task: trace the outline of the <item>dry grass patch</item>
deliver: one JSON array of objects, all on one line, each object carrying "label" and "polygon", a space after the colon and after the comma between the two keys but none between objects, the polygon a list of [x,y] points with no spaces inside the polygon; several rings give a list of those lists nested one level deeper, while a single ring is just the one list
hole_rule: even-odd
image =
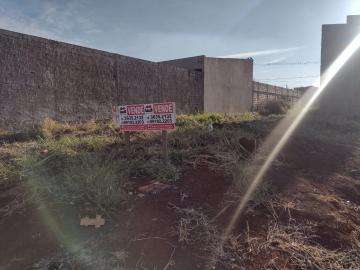
[{"label": "dry grass patch", "polygon": [[206,269],[216,269],[212,267],[218,266],[225,267],[225,269],[232,269],[233,266],[242,264],[242,258],[237,249],[239,242],[233,236],[223,243],[221,232],[209,217],[200,210],[191,208],[182,208],[172,205],[171,207],[174,209],[179,217],[178,222],[174,230],[174,233],[178,238],[179,243],[189,246],[194,246],[199,252],[195,255],[202,258],[207,262]]},{"label": "dry grass patch", "polygon": [[[305,270],[312,269],[356,270],[360,268],[360,250],[356,249],[348,250],[329,250],[316,243],[316,237],[313,232],[311,225],[298,225],[292,224],[285,226],[274,223],[269,226],[266,238],[263,242],[257,243],[257,249],[265,251],[278,251],[290,259],[288,263],[297,269]],[[277,265],[273,262],[275,267]]]}]

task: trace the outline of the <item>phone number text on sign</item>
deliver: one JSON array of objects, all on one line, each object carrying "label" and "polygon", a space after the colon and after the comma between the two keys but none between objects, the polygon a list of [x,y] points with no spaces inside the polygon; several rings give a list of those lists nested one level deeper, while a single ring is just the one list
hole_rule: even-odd
[{"label": "phone number text on sign", "polygon": [[133,105],[129,105],[113,106],[112,113],[113,111],[113,120],[114,124],[119,125],[122,131],[134,131],[157,130],[170,130],[175,129],[176,117],[175,102],[167,102],[165,103],[139,104]]}]

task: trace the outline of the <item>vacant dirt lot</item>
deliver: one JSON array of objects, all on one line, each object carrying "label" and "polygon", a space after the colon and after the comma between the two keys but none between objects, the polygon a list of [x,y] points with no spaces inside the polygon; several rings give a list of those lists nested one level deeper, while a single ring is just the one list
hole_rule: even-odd
[{"label": "vacant dirt lot", "polygon": [[[253,160],[266,158],[257,154],[257,150],[282,117],[259,118],[225,117],[212,117],[213,126],[209,127],[208,117],[180,119],[179,131],[170,135],[170,170],[158,159],[161,153],[159,137],[155,134],[133,136],[132,149],[126,151],[122,139],[107,126],[100,124],[73,127],[56,125],[44,127],[40,136],[15,137],[3,136],[0,154],[2,163],[2,185],[0,195],[0,269],[240,269],[360,269],[360,161],[359,126],[344,131],[344,126],[349,127],[349,123],[332,122],[326,128],[309,122],[303,125],[275,161],[237,222],[230,236],[224,240],[223,233],[251,180],[247,171],[255,166]],[[80,226],[80,219],[85,216],[94,217],[99,213],[107,222],[100,228]],[[115,191],[99,186],[94,189],[88,188],[102,180]],[[98,157],[95,163],[88,155]],[[85,159],[90,168],[79,161]],[[108,160],[117,160],[113,167]]]}]

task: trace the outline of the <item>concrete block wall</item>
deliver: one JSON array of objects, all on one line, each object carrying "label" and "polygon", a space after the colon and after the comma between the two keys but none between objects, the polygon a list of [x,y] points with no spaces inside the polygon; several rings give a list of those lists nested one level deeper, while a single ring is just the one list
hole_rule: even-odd
[{"label": "concrete block wall", "polygon": [[162,63],[197,71],[201,71],[203,75],[203,79],[204,83],[203,88],[204,96],[203,105],[203,112],[243,112],[250,111],[252,106],[252,90],[253,68],[253,59],[230,59],[206,57],[202,55],[193,57],[171,60],[163,62]]},{"label": "concrete block wall", "polygon": [[229,113],[250,111],[252,106],[252,91],[253,69],[253,59],[227,59],[206,57],[204,63],[204,111],[207,112],[230,112]]},{"label": "concrete block wall", "polygon": [[176,59],[160,62],[162,63],[170,65],[188,69],[191,70],[199,71],[203,72],[204,70],[205,59],[208,58],[204,55],[199,55],[201,56],[188,57],[186,58]]},{"label": "concrete block wall", "polygon": [[111,105],[118,104],[171,101],[176,101],[178,113],[189,113],[203,110],[203,77],[201,72],[187,70],[183,68],[156,63],[78,46],[36,37],[4,30],[0,30],[0,128],[14,130],[26,129],[42,121],[46,116],[59,121],[81,121],[91,119],[110,119]]},{"label": "concrete block wall", "polygon": [[[351,58],[332,80],[321,95],[318,102],[318,110],[328,114],[336,114],[355,115],[360,116],[360,78],[359,74],[360,66],[360,50],[359,47]],[[321,82],[323,82],[326,76],[326,72],[330,66],[342,52],[360,32],[360,16],[352,15],[354,16],[348,16],[346,24],[335,24],[323,25],[322,30],[321,55]]]}]

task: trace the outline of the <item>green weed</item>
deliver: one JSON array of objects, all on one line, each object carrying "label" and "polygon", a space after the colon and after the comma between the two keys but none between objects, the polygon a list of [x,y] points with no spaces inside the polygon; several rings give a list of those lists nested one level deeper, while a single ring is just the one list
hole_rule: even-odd
[{"label": "green weed", "polygon": [[178,115],[176,120],[178,128],[191,128],[203,126],[206,126],[210,124],[220,124],[234,122],[238,122],[253,121],[259,118],[257,113],[248,112],[244,113],[209,113],[189,115]]},{"label": "green weed", "polygon": [[[179,116],[178,120],[180,127],[177,131],[169,133],[169,163],[165,165],[162,158],[160,134],[156,132],[137,133],[132,134],[131,144],[127,149],[124,142],[123,136],[118,134],[110,122],[98,122],[92,121],[81,124],[62,124],[49,119],[45,120],[36,139],[15,162],[13,168],[6,158],[6,167],[2,164],[0,168],[0,177],[8,177],[13,174],[23,176],[35,195],[55,198],[64,202],[75,201],[80,202],[89,201],[97,207],[106,211],[123,202],[127,199],[127,188],[131,180],[138,177],[165,181],[178,179],[182,169],[186,170],[187,166],[205,165],[215,170],[221,170],[227,174],[231,175],[233,165],[243,158],[245,153],[239,140],[244,137],[253,138],[253,134],[240,127],[233,128],[234,123],[253,123],[259,116],[251,113],[243,114],[208,114],[185,116]],[[207,128],[209,124],[214,124],[214,128]]]},{"label": "green weed", "polygon": [[284,100],[280,99],[281,100],[274,100],[270,101],[266,104],[264,106],[260,111],[261,114],[263,115],[282,114],[286,114],[290,108],[291,106],[292,105],[288,102]]}]

